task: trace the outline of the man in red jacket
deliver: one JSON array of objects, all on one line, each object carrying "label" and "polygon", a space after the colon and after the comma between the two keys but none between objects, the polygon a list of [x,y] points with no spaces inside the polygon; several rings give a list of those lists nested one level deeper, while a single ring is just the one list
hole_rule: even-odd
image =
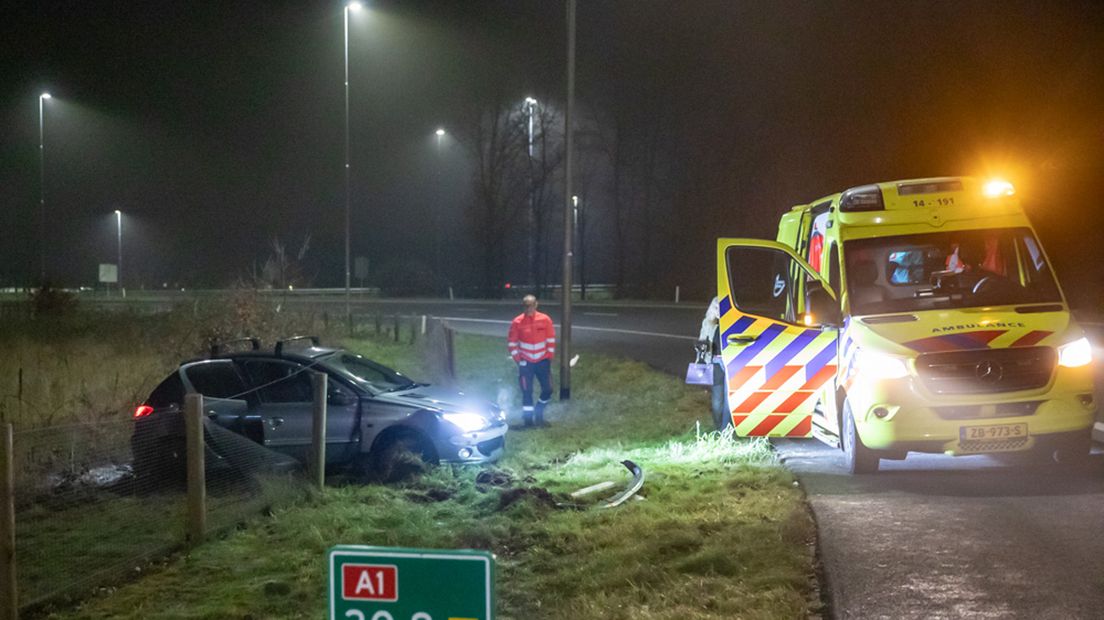
[{"label": "man in red jacket", "polygon": [[[549,316],[537,311],[538,303],[534,295],[526,295],[522,300],[524,312],[513,319],[508,332],[508,351],[519,368],[519,382],[523,397],[523,419],[525,426],[544,426],[543,413],[552,396],[551,373],[551,364],[555,351],[555,333],[553,323]],[[537,404],[534,408],[532,392],[534,379],[539,382],[541,389]]]}]

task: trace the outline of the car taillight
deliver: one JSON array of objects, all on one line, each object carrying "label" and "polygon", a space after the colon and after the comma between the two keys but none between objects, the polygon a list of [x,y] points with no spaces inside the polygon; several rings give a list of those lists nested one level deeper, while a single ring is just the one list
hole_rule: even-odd
[{"label": "car taillight", "polygon": [[135,410],[133,418],[137,419],[150,415],[154,410],[154,408],[148,405],[143,404],[138,406]]}]

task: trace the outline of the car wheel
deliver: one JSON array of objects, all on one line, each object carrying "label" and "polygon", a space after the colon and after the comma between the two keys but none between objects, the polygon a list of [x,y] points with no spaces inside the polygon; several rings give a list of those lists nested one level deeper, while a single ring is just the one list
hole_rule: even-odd
[{"label": "car wheel", "polygon": [[722,431],[731,426],[732,423],[731,412],[728,406],[727,390],[725,383],[725,375],[723,367],[719,364],[713,364],[713,384],[711,390],[711,404],[712,416],[714,427],[717,431]]},{"label": "car wheel", "polygon": [[876,452],[866,447],[859,436],[849,401],[845,398],[842,413],[842,442],[848,472],[852,474],[865,474],[877,472],[880,462]]},{"label": "car wheel", "polygon": [[369,477],[385,482],[398,482],[426,472],[429,466],[437,463],[432,445],[423,437],[415,432],[411,431],[392,435],[374,448],[368,460],[370,471],[365,472]]}]

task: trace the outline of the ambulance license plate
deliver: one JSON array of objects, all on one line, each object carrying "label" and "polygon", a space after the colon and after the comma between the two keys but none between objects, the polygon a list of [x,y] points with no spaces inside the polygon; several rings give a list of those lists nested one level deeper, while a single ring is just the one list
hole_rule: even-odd
[{"label": "ambulance license plate", "polygon": [[1028,426],[1025,422],[1016,424],[1008,424],[977,426],[970,426],[960,427],[960,441],[977,441],[1010,440],[1028,437]]}]

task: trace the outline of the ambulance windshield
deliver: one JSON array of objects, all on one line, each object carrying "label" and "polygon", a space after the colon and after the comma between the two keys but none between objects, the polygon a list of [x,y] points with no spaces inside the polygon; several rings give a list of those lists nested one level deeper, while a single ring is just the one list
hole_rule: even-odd
[{"label": "ambulance windshield", "polygon": [[1016,304],[1061,302],[1061,296],[1040,245],[1028,227],[930,233],[852,240],[844,243],[847,288],[853,315]]}]

